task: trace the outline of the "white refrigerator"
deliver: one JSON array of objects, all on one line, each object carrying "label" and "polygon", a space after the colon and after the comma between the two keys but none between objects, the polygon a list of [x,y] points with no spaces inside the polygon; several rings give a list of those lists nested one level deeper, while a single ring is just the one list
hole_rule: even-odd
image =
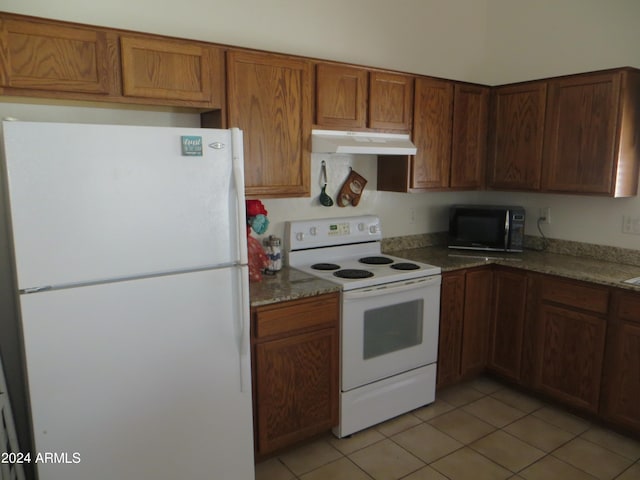
[{"label": "white refrigerator", "polygon": [[224,130],[4,121],[3,131],[10,216],[34,443],[31,462],[35,464],[40,480],[185,479],[245,480],[254,479],[249,333],[249,311],[242,144],[242,132],[238,129]]}]

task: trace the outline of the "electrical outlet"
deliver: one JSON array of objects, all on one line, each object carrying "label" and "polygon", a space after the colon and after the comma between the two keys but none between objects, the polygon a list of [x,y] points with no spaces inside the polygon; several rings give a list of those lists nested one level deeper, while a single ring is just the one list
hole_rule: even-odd
[{"label": "electrical outlet", "polygon": [[544,207],[539,209],[539,215],[540,223],[543,224],[551,224],[550,207]]},{"label": "electrical outlet", "polygon": [[622,233],[640,235],[640,217],[623,216]]},{"label": "electrical outlet", "polygon": [[411,207],[409,210],[409,224],[411,225],[415,225],[416,223],[416,214],[415,207]]}]

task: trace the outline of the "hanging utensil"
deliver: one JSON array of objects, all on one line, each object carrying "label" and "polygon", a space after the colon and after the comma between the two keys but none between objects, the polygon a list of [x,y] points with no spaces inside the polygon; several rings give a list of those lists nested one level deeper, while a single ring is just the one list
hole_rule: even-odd
[{"label": "hanging utensil", "polygon": [[333,201],[330,196],[326,193],[327,179],[326,166],[326,162],[323,160],[321,164],[321,183],[323,183],[319,199],[320,203],[324,206],[329,207],[333,205]]}]

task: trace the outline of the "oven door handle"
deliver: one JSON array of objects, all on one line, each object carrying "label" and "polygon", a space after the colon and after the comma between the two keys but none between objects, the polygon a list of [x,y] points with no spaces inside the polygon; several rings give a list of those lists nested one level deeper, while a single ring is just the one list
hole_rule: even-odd
[{"label": "oven door handle", "polygon": [[441,275],[434,275],[432,276],[419,278],[396,283],[393,283],[378,285],[354,291],[347,291],[343,292],[343,298],[346,300],[364,298],[389,293],[397,293],[426,288],[430,286],[439,286],[441,282]]}]

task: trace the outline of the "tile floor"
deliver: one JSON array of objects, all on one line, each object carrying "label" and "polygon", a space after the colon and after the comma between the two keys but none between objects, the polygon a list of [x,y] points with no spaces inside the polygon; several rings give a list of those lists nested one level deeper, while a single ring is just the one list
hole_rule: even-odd
[{"label": "tile floor", "polygon": [[511,479],[544,480],[640,480],[640,442],[621,436],[483,377],[442,391],[432,405],[416,410],[343,439],[328,435],[314,442],[256,465],[256,480],[447,480],[494,480]]}]

